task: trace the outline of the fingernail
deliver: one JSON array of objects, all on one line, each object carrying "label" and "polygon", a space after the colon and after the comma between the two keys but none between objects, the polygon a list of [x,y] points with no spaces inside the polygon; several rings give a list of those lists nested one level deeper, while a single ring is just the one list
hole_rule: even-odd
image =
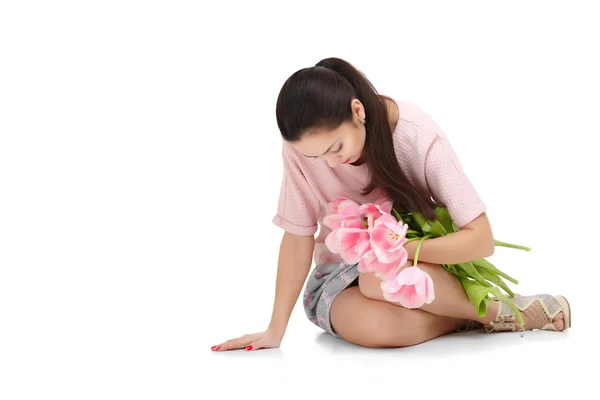
[{"label": "fingernail", "polygon": [[250,346],[246,346],[247,351],[248,350],[252,350],[252,346],[248,345]]},{"label": "fingernail", "polygon": [[211,350],[215,350],[217,347],[218,346],[213,346],[212,345]]}]

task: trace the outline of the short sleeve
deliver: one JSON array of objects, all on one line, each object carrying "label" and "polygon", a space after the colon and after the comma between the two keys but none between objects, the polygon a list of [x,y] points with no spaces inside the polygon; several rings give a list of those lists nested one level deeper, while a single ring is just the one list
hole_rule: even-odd
[{"label": "short sleeve", "polygon": [[459,227],[465,226],[486,211],[486,206],[480,197],[463,170],[456,153],[445,136],[437,136],[429,147],[425,163],[425,177],[430,192],[435,202],[441,202],[447,209],[454,223]]},{"label": "short sleeve", "polygon": [[287,146],[284,142],[284,146],[282,154],[283,158],[283,176],[278,204],[277,213],[273,220],[274,224],[293,234],[304,236],[314,235],[318,229],[319,207],[319,203],[303,172],[297,157]]}]

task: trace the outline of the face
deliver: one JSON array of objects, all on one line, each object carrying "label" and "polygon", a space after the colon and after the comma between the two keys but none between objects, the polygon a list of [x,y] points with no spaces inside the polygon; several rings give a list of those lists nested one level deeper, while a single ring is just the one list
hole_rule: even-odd
[{"label": "face", "polygon": [[342,124],[337,128],[333,130],[318,129],[309,131],[298,141],[291,143],[294,148],[301,152],[304,156],[316,159],[320,158],[326,161],[332,169],[341,164],[353,164],[358,165],[357,161],[360,159],[364,146],[366,134],[365,126],[362,122],[365,117],[364,107],[358,99],[354,99],[351,104],[352,112],[352,120]]}]

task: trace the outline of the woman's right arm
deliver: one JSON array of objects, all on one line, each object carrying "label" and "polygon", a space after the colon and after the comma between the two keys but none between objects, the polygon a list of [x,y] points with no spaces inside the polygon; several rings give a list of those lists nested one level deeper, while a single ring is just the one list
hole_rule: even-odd
[{"label": "woman's right arm", "polygon": [[217,346],[213,346],[212,350],[219,351],[245,348],[249,350],[256,350],[262,348],[268,348],[279,347],[285,333],[293,308],[297,301],[311,266],[312,262],[315,241],[314,236],[300,236],[285,232],[281,242],[279,254],[275,293],[275,300],[270,323],[266,331],[247,335],[234,339],[229,340]]}]

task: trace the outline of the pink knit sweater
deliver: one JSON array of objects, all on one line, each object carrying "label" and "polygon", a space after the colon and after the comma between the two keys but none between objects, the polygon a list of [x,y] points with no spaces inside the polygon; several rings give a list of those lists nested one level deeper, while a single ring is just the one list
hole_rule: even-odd
[{"label": "pink knit sweater", "polygon": [[[324,160],[306,158],[288,143],[283,140],[283,177],[277,213],[273,220],[274,224],[291,233],[298,235],[314,235],[320,226],[319,234],[315,241],[314,262],[318,264],[341,261],[340,255],[330,253],[324,243],[331,230],[322,224],[322,219],[325,215],[326,205],[338,196],[349,197],[360,204],[368,202],[379,202],[388,198],[378,189],[368,196],[362,196],[359,191],[369,183],[369,173],[367,165],[355,166],[346,163],[331,169]],[[486,206],[467,177],[450,143],[440,128],[432,118],[417,106],[408,102],[395,100],[399,110],[399,120],[393,133],[394,148],[400,166],[411,183],[432,197],[434,201],[445,204],[454,223],[460,227],[466,225],[486,210]]]}]

